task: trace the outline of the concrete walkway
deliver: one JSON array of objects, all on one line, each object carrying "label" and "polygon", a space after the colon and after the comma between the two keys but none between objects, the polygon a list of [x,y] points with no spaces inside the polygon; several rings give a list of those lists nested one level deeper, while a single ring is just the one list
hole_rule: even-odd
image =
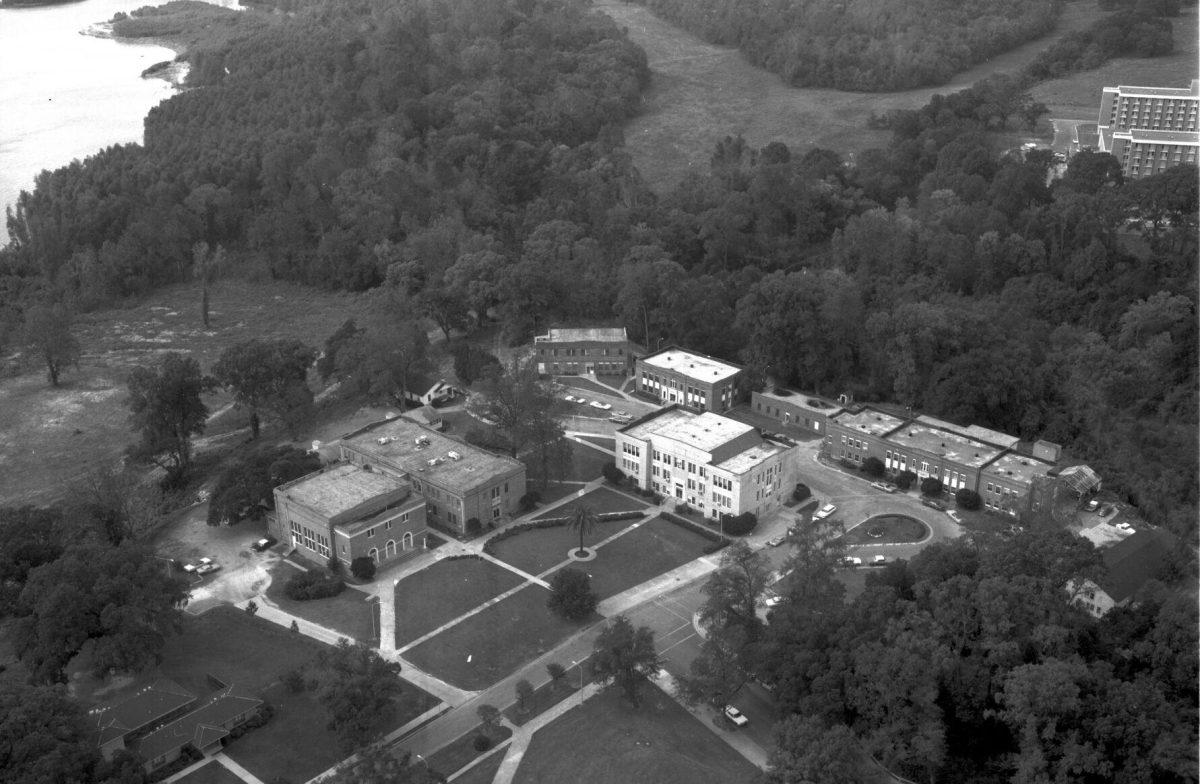
[{"label": "concrete walkway", "polygon": [[515,730],[507,748],[504,759],[491,784],[511,784],[526,751],[535,733],[540,729],[601,691],[603,687],[594,683],[589,683],[582,689]]},{"label": "concrete walkway", "polygon": [[223,753],[220,753],[214,756],[217,761],[231,772],[239,777],[246,784],[265,784],[261,780]]},{"label": "concrete walkway", "polygon": [[722,740],[753,764],[763,770],[767,770],[769,757],[768,752],[744,734],[733,730],[719,730],[713,721],[718,718],[716,710],[708,706],[690,706],[678,698],[678,686],[674,677],[661,669],[659,675],[654,680],[665,692]]}]

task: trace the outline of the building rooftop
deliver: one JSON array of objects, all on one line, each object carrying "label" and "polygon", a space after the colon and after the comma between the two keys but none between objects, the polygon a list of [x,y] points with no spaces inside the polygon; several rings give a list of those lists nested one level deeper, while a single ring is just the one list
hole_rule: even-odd
[{"label": "building rooftop", "polygon": [[1004,454],[988,465],[981,469],[981,482],[989,477],[993,477],[1012,482],[1031,483],[1035,476],[1044,476],[1053,468],[1052,464],[1021,454],[1010,452]]},{"label": "building rooftop", "polygon": [[306,506],[326,518],[331,518],[351,510],[376,497],[406,488],[408,483],[384,472],[367,470],[351,463],[341,463],[297,479],[278,488],[289,499]]},{"label": "building rooftop", "polygon": [[936,455],[971,468],[979,468],[1003,453],[1003,448],[969,437],[957,432],[930,425],[919,419],[900,428],[886,437],[886,441],[895,445],[920,450],[928,454]]},{"label": "building rooftop", "polygon": [[931,417],[922,415],[918,417],[917,421],[973,439],[1004,448],[1011,449],[1015,447],[1020,439],[1016,436],[1012,436],[993,430],[976,425],[966,426],[961,426]]},{"label": "building rooftop", "polygon": [[786,394],[781,394],[776,391],[765,391],[757,393],[762,397],[800,408],[810,410],[826,416],[831,416],[841,411],[842,407],[835,403],[823,399],[817,396],[799,392],[790,392]]},{"label": "building rooftop", "polygon": [[406,473],[414,480],[427,480],[448,488],[464,491],[513,473],[523,467],[518,460],[494,454],[399,417],[373,424],[342,437],[342,444],[372,460],[380,461]]},{"label": "building rooftop", "polygon": [[711,412],[695,413],[686,409],[668,407],[657,414],[635,422],[621,429],[622,432],[639,439],[654,437],[668,438],[704,451],[710,452],[737,437],[756,429],[752,426]]},{"label": "building rooftop", "polygon": [[788,447],[765,440],[762,444],[752,447],[717,464],[713,467],[738,475],[744,474],[752,470],[766,460],[785,451]]},{"label": "building rooftop", "polygon": [[1180,543],[1164,529],[1139,529],[1132,535],[1102,551],[1102,558],[1108,572],[1097,582],[1114,601],[1120,603],[1132,595],[1159,572],[1166,558]]},{"label": "building rooftop", "polygon": [[742,370],[739,366],[705,355],[687,351],[673,346],[640,359],[642,363],[649,366],[680,373],[689,377],[706,382],[722,381],[735,375]]},{"label": "building rooftop", "polygon": [[410,492],[384,508],[365,517],[355,520],[335,524],[334,528],[348,536],[355,536],[363,531],[375,526],[384,520],[406,511],[410,511],[425,504],[424,498],[420,495]]},{"label": "building rooftop", "polygon": [[535,336],[534,342],[624,342],[628,341],[626,329],[622,327],[593,327],[589,328],[555,328],[549,329],[547,335]]},{"label": "building rooftop", "polygon": [[1193,79],[1188,88],[1171,88],[1121,85],[1116,87],[1104,87],[1105,91],[1115,91],[1123,96],[1158,97],[1171,97],[1175,98],[1200,97],[1200,81]]},{"label": "building rooftop", "polygon": [[865,407],[856,411],[844,410],[831,418],[838,423],[847,428],[859,431],[872,436],[881,437],[902,425],[904,421],[898,417],[883,412],[873,408]]},{"label": "building rooftop", "polygon": [[137,747],[138,754],[145,760],[150,760],[179,748],[186,743],[191,743],[200,749],[224,737],[229,732],[220,725],[258,707],[263,701],[254,698],[238,696],[227,689],[196,710],[142,738]]},{"label": "building rooftop", "polygon": [[92,711],[98,728],[105,740],[114,735],[113,730],[120,734],[135,731],[195,701],[196,697],[172,680],[163,678],[146,686],[132,696],[114,705]]}]

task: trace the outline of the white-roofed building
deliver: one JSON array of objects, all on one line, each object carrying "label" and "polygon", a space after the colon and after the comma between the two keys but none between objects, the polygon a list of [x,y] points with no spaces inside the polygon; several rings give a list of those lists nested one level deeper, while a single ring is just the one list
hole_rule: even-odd
[{"label": "white-roofed building", "polygon": [[737,391],[737,386],[742,374],[742,367],[713,357],[672,346],[638,359],[636,365],[637,390],[658,399],[664,405],[679,404],[700,412],[709,411],[723,412],[733,407]]},{"label": "white-roofed building", "polygon": [[685,409],[677,403],[626,425],[615,434],[615,459],[617,466],[640,486],[689,505],[712,519],[749,512],[761,517],[779,508],[797,483],[799,458],[795,447],[763,438],[753,426],[710,412],[699,413]]}]

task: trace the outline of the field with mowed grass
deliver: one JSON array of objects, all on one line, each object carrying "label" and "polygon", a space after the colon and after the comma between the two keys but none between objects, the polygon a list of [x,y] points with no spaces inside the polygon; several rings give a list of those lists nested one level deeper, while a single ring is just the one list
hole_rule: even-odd
[{"label": "field with mowed grass", "polygon": [[[287,597],[286,586],[288,581],[303,572],[285,561],[278,561],[270,567],[271,582],[266,591],[267,598],[285,612],[344,635],[351,640],[369,644],[377,641],[378,635],[370,594],[347,584],[340,594],[328,598],[299,601]],[[311,565],[309,569],[322,569]]]},{"label": "field with mowed grass", "polygon": [[599,618],[595,615],[578,623],[570,623],[553,614],[546,606],[550,592],[538,585],[529,585],[512,595],[440,633],[404,654],[417,667],[460,688],[471,690],[484,689],[510,674],[520,666],[548,652],[570,635]]},{"label": "field with mowed grass", "polygon": [[[712,45],[654,16],[648,9],[615,0],[599,0],[594,7],[628,29],[630,39],[647,51],[653,81],[643,100],[643,111],[623,127],[629,154],[647,182],[660,191],[670,188],[690,172],[706,173],[716,144],[725,137],[741,134],[754,150],[776,140],[801,153],[814,145],[846,155],[869,148],[887,146],[890,133],[866,128],[871,113],[882,114],[894,109],[917,109],[934,94],[955,92],[995,72],[1016,72],[1062,34],[1084,28],[1103,14],[1093,1],[1079,0],[1067,4],[1055,31],[959,74],[947,84],[893,93],[857,93],[836,90],[788,87],[778,76],[749,64],[736,49]],[[1098,109],[1099,92],[1093,98]]]},{"label": "field with mowed grass", "polygon": [[536,732],[513,779],[514,784],[547,784],[570,781],[592,784],[626,784],[630,782],[654,782],[658,784],[744,784],[758,779],[762,772],[716,736],[716,734],[654,685],[644,686],[640,706],[628,706],[614,687],[605,690]]},{"label": "field with mowed grass", "polygon": [[[200,288],[194,284],[181,284],[162,288],[133,305],[79,315],[75,331],[83,352],[78,369],[70,368],[63,374],[61,388],[49,387],[44,369],[31,364],[18,375],[0,378],[0,501],[7,505],[51,502],[88,470],[118,458],[133,439],[125,405],[128,373],[134,366],[151,364],[163,352],[178,351],[196,357],[206,371],[226,347],[247,339],[296,338],[316,348],[348,317],[361,318],[372,306],[368,296],[325,292],[283,282],[257,283],[230,280],[217,283],[211,294],[211,325],[206,330],[200,318]],[[227,415],[218,419],[206,437],[219,439],[223,430],[236,443],[245,417]],[[224,394],[206,397],[211,412],[217,413],[230,399]]]},{"label": "field with mowed grass", "polygon": [[[571,457],[570,463],[553,462],[549,465],[545,478],[551,482],[587,482],[601,477],[603,467],[606,463],[613,462],[613,456],[577,442],[568,440]],[[519,458],[527,467],[528,489],[541,491],[541,482],[543,478],[543,467],[537,453],[526,453]]]},{"label": "field with mowed grass", "polygon": [[397,647],[402,647],[494,597],[522,583],[522,577],[481,557],[442,559],[428,567],[401,579],[395,587],[395,634]]}]

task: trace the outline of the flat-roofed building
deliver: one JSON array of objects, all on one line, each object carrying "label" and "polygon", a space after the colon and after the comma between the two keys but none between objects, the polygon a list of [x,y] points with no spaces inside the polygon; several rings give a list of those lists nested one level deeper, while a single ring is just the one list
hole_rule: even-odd
[{"label": "flat-roofed building", "polygon": [[723,412],[733,407],[737,391],[737,386],[742,374],[742,367],[716,358],[672,346],[638,359],[636,363],[637,390],[659,400],[664,405],[679,404],[699,412],[710,411]]},{"label": "flat-roofed building", "polygon": [[872,456],[885,461],[884,436],[900,427],[905,422],[901,418],[869,406],[862,406],[852,409],[846,408],[828,419],[825,443],[828,454],[837,459],[844,459],[859,463]]},{"label": "flat-roofed building", "polygon": [[592,327],[588,328],[561,328],[549,329],[546,335],[534,336],[534,354],[540,375],[570,375],[585,374],[608,375],[627,375],[633,367],[638,346],[628,339],[626,330],[622,327]]},{"label": "flat-roofed building", "polygon": [[1200,127],[1197,116],[1200,106],[1200,80],[1193,79],[1188,88],[1172,88],[1129,86],[1107,87],[1103,89],[1097,129],[1100,151],[1112,154],[1121,164],[1124,175],[1130,179],[1154,175],[1176,165],[1197,163],[1197,152],[1200,148]]},{"label": "flat-roofed building", "polygon": [[939,479],[948,490],[953,491],[964,488],[975,490],[978,482],[979,470],[1005,452],[1005,447],[988,444],[953,431],[928,424],[915,419],[887,435],[884,463],[888,470],[913,472],[920,479],[931,477]]},{"label": "flat-roofed building", "polygon": [[1027,497],[1036,477],[1046,476],[1054,467],[1053,463],[1040,460],[1035,457],[1014,452],[1007,452],[981,468],[977,490],[987,508],[1015,516],[1025,507],[1024,501]]},{"label": "flat-roofed building", "polygon": [[829,419],[843,410],[842,406],[815,395],[776,389],[772,391],[751,392],[751,410],[776,420],[785,426],[792,425],[823,436],[827,432]]},{"label": "flat-roofed building", "polygon": [[505,520],[517,509],[519,500],[526,492],[526,466],[518,460],[495,454],[437,432],[401,417],[373,424],[342,437],[338,446],[343,460],[404,479],[424,498],[426,514],[431,522],[463,532],[467,531],[469,520],[476,519],[482,525]]},{"label": "flat-roofed building", "polygon": [[799,457],[796,447],[763,438],[753,426],[710,412],[696,413],[676,403],[639,419],[617,431],[614,455],[618,466],[639,485],[697,509],[708,518],[719,519],[722,514],[735,515],[750,512],[760,517],[779,508],[797,482]]},{"label": "flat-roofed building", "polygon": [[406,480],[383,471],[365,468],[348,462],[333,465],[280,486],[274,490],[276,509],[272,532],[281,541],[289,541],[302,555],[322,563],[333,557],[348,567],[356,557],[368,556],[379,565],[425,548],[426,520],[425,501]]}]

